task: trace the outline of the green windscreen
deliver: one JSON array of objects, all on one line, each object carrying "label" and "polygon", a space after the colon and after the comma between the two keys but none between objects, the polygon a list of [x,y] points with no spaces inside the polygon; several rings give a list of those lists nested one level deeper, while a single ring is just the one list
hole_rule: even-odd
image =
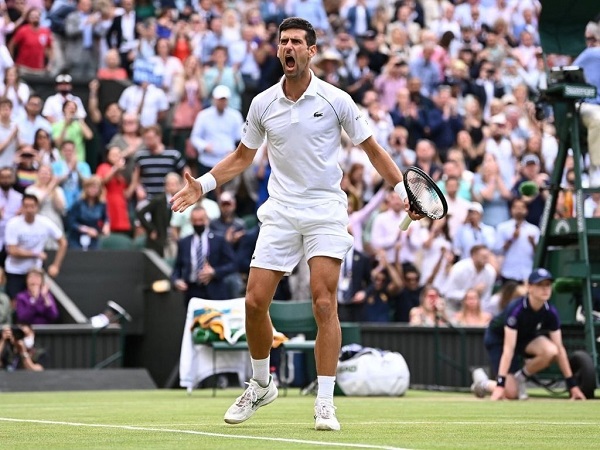
[{"label": "green windscreen", "polygon": [[539,29],[542,49],[545,54],[559,54],[576,56],[586,47],[584,32],[586,24],[592,20],[597,20],[600,13],[600,0],[541,0],[542,9],[539,21]]}]

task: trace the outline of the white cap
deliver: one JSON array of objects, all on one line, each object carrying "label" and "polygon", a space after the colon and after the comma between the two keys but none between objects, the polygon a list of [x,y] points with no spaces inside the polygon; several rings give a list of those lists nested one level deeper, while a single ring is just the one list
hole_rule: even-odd
[{"label": "white cap", "polygon": [[477,202],[471,202],[470,207],[469,205],[468,211],[473,211],[483,214],[483,208],[481,204]]},{"label": "white cap", "polygon": [[214,88],[212,95],[213,99],[220,99],[224,98],[229,99],[231,96],[231,92],[229,88],[227,86],[223,85],[219,85]]}]

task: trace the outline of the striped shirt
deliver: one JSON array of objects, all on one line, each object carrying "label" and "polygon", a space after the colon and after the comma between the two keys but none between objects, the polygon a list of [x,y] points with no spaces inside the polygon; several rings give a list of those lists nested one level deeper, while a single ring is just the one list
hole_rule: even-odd
[{"label": "striped shirt", "polygon": [[148,149],[142,149],[136,153],[135,162],[140,171],[140,182],[146,191],[149,201],[154,195],[159,195],[164,193],[165,178],[168,173],[173,172],[181,174],[185,165],[185,161],[178,150],[172,149],[164,149],[160,154],[152,154]]}]

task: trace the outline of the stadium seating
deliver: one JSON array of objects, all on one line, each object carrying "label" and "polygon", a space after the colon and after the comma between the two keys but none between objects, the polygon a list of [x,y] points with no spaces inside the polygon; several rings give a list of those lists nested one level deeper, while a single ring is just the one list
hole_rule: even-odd
[{"label": "stadium seating", "polygon": [[123,234],[115,233],[102,237],[99,242],[99,248],[103,250],[131,250],[134,248],[133,241],[131,238]]}]

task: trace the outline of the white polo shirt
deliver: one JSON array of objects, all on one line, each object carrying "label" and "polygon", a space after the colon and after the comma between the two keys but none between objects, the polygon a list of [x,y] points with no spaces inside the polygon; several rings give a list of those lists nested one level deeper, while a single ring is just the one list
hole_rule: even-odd
[{"label": "white polo shirt", "polygon": [[304,208],[336,200],[346,204],[347,196],[341,189],[342,170],[338,163],[338,157],[341,147],[341,128],[345,130],[355,146],[372,136],[372,131],[367,120],[361,114],[357,106],[347,93],[317,78],[311,70],[311,82],[302,97],[296,102],[287,99],[283,91],[284,76],[280,82],[255,97],[251,104],[245,125],[242,131],[242,143],[250,149],[258,149],[267,137],[270,166],[272,170],[268,185],[269,196],[279,202],[293,207]]},{"label": "white polo shirt", "polygon": [[516,222],[513,218],[508,220],[498,224],[496,230],[496,237],[495,250],[497,254],[504,256],[502,265],[500,271],[501,276],[510,279],[523,281],[527,279],[533,266],[535,249],[529,240],[530,235],[537,245],[541,232],[537,226],[526,221],[522,222],[518,238],[504,252],[504,247],[505,243],[512,239],[516,228]]},{"label": "white polo shirt", "polygon": [[[63,232],[49,218],[36,214],[34,222],[28,224],[25,220],[23,215],[12,217],[7,223],[5,235],[5,246],[16,245],[23,249],[31,251],[37,254],[43,251],[46,243],[48,239],[58,240],[63,236]],[[36,257],[14,257],[8,254],[5,264],[5,269],[7,273],[24,275],[33,267],[42,267],[42,261]]]},{"label": "white polo shirt", "polygon": [[150,84],[147,89],[146,96],[143,95],[143,90],[140,86],[136,85],[129,86],[122,92],[118,102],[119,107],[127,113],[138,114],[139,107],[143,98],[144,102],[141,109],[140,118],[140,126],[145,127],[155,125],[158,120],[158,115],[161,111],[165,111],[169,109],[169,103],[166,95],[162,89]]}]

